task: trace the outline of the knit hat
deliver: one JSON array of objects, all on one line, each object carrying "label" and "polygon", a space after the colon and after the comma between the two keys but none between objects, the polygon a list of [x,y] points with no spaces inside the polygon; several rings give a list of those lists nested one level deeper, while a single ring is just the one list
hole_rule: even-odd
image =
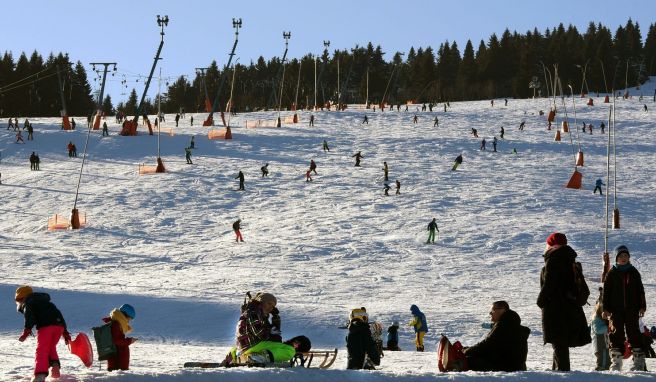
[{"label": "knit hat", "polygon": [[18,288],[17,287],[15,294],[15,301],[19,301],[24,299],[33,293],[33,289],[29,286],[22,286]]},{"label": "knit hat", "polygon": [[273,302],[274,305],[277,305],[277,300],[275,296],[269,293],[261,292],[255,296],[254,300],[258,301],[262,303],[269,302]]},{"label": "knit hat", "polygon": [[352,309],[352,310],[349,315],[349,321],[358,320],[365,322],[369,321],[368,320],[368,314],[365,309],[366,308],[362,307],[360,308]]},{"label": "knit hat", "polygon": [[630,257],[630,253],[628,247],[624,245],[620,245],[615,248],[616,259],[615,257],[617,263],[617,259],[620,254],[625,253]]},{"label": "knit hat", "polygon": [[546,239],[546,243],[550,246],[561,245],[567,245],[567,239],[565,235],[565,234],[554,232]]}]

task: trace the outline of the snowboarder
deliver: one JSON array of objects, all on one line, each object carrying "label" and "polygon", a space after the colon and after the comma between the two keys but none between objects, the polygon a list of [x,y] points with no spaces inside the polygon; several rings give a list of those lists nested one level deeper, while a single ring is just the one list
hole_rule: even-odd
[{"label": "snowboarder", "polygon": [[369,325],[368,318],[368,314],[365,308],[361,308],[353,309],[349,315],[348,334],[346,338],[347,356],[347,369],[353,369],[357,370],[364,369],[373,370],[376,366],[380,364],[380,355],[376,347],[376,343],[373,339]]},{"label": "snowboarder", "polygon": [[191,138],[189,147],[192,149],[195,149],[195,136],[192,136]]},{"label": "snowboarder", "polygon": [[411,312],[413,316],[413,320],[407,325],[413,327],[415,332],[415,338],[416,350],[423,353],[424,349],[423,339],[428,330],[428,328],[425,316],[414,303],[410,308]]},{"label": "snowboarder", "polygon": [[489,313],[492,324],[491,330],[481,342],[465,349],[464,353],[466,357],[468,369],[475,371],[498,371],[513,372],[526,370],[526,359],[528,351],[527,341],[530,333],[530,329],[521,325],[521,320],[518,314],[509,308],[507,301],[495,301]]},{"label": "snowboarder", "polygon": [[505,130],[503,126],[501,126],[500,133],[500,138],[503,139],[504,139]]},{"label": "snowboarder", "polygon": [[596,180],[596,184],[594,189],[593,194],[596,194],[597,190],[599,190],[601,196],[602,195],[603,197],[602,187],[600,186],[605,186],[605,185],[600,177]]},{"label": "snowboarder", "polygon": [[398,321],[394,321],[391,326],[388,327],[387,332],[387,346],[383,350],[394,351],[399,351],[401,350],[398,345],[399,339],[398,331],[399,327]]},{"label": "snowboarder", "polygon": [[129,337],[125,336],[133,330],[129,323],[136,317],[136,311],[130,304],[124,304],[117,308],[113,309],[108,316],[101,319],[106,323],[111,323],[112,342],[116,347],[116,353],[107,359],[107,371],[122,370],[129,370],[130,354],[129,346],[137,341],[137,338]]},{"label": "snowboarder", "polygon": [[106,121],[103,122],[102,136],[109,136],[108,127]]},{"label": "snowboarder", "polygon": [[363,157],[360,150],[355,154],[351,156],[354,157],[356,161],[355,164],[356,167],[360,167],[360,161]]},{"label": "snowboarder", "polygon": [[360,124],[368,124],[368,116],[366,115],[364,115],[363,122]]},{"label": "snowboarder", "polygon": [[460,164],[462,164],[463,161],[462,154],[461,154],[457,156],[454,162],[454,164],[451,170],[453,171],[457,171],[456,170]]},{"label": "snowboarder", "polygon": [[492,144],[493,142],[493,152],[497,152],[497,141],[498,141],[496,137],[497,136],[494,136],[493,140]]},{"label": "snowboarder", "polygon": [[323,150],[324,152],[329,151],[331,150],[329,148],[327,142],[324,138],[323,143]]},{"label": "snowboarder", "polygon": [[389,196],[389,193],[388,193],[391,188],[389,185],[390,184],[384,183],[384,194],[385,196]]},{"label": "snowboarder", "polygon": [[191,147],[185,147],[185,153],[186,163],[189,164],[193,164],[191,157],[192,151]]},{"label": "snowboarder", "polygon": [[261,167],[262,177],[268,177],[268,163],[265,163],[265,165]]},{"label": "snowboarder", "polygon": [[240,170],[238,174],[235,178],[235,179],[239,179],[239,189],[237,190],[245,190],[244,185],[244,175],[242,171]]},{"label": "snowboarder", "polygon": [[307,170],[306,173],[306,182],[310,182],[314,180],[312,178],[311,175],[311,171],[313,170]]},{"label": "snowboarder", "polygon": [[241,220],[239,219],[233,223],[233,231],[235,232],[236,238],[236,242],[240,242],[238,241],[244,242],[242,235],[240,231]]},{"label": "snowboarder", "polygon": [[61,366],[56,348],[59,341],[62,336],[66,344],[70,343],[71,337],[67,330],[65,321],[61,312],[50,300],[50,296],[46,293],[34,292],[30,286],[22,286],[16,289],[15,298],[18,312],[24,315],[24,329],[18,340],[23,343],[32,333],[32,329],[35,325],[37,329],[36,341],[37,341],[33,382],[44,382],[49,373],[52,378],[59,378]]},{"label": "snowboarder", "polygon": [[314,160],[312,158],[310,162],[310,168],[309,166],[310,171],[315,172],[313,173],[318,175],[318,174],[316,170],[317,166]]},{"label": "snowboarder", "polygon": [[435,117],[433,123],[434,121],[433,127],[439,127],[439,120],[437,116]]},{"label": "snowboarder", "polygon": [[395,181],[396,185],[396,190],[395,194],[398,195],[400,195],[400,191],[401,185],[400,181],[398,179]]},{"label": "snowboarder", "polygon": [[609,324],[612,329],[609,335],[610,343],[611,371],[621,371],[625,338],[627,337],[632,349],[633,363],[630,371],[646,371],[645,351],[640,331],[639,318],[644,316],[646,309],[645,293],[640,273],[630,262],[630,252],[626,245],[621,245],[615,248],[616,263],[606,275],[603,288],[603,318],[609,319]]},{"label": "snowboarder", "polygon": [[486,149],[486,141],[484,137],[483,139],[480,146],[480,150],[481,150],[485,151]]},{"label": "snowboarder", "polygon": [[314,122],[315,118],[313,114],[311,114],[309,120],[309,125],[307,126],[314,126]]},{"label": "snowboarder", "polygon": [[384,167],[382,169],[384,172],[384,181],[389,181],[388,176],[389,168],[388,170],[388,165],[386,161],[384,161]]},{"label": "snowboarder", "polygon": [[433,243],[434,243],[435,239],[436,232],[439,233],[439,229],[436,222],[436,218],[433,218],[431,222],[428,225],[427,230],[429,231],[429,235],[426,244]]}]

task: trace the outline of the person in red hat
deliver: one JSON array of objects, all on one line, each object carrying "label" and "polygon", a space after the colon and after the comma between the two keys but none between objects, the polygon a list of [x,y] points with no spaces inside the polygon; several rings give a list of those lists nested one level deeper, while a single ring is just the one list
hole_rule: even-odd
[{"label": "person in red hat", "polygon": [[575,279],[574,269],[576,252],[569,246],[565,234],[554,232],[546,239],[546,250],[544,254],[545,264],[541,271],[540,285],[541,289],[536,303],[542,309],[542,322],[544,343],[551,343],[553,348],[553,358],[552,369],[559,371],[570,371],[569,348],[586,345],[591,342],[590,334],[587,324],[587,320],[582,308],[575,300]]}]

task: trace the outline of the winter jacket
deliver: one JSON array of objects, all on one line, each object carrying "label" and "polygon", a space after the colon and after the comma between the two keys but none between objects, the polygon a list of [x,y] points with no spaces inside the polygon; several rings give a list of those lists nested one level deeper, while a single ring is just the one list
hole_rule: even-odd
[{"label": "winter jacket", "polygon": [[367,356],[373,365],[380,365],[380,356],[370,330],[369,324],[359,320],[353,320],[349,326],[349,331],[346,339],[348,356],[347,369],[361,369],[366,368],[371,369],[374,367],[370,365],[365,365],[365,361]]},{"label": "winter jacket", "polygon": [[240,221],[238,220],[233,223],[233,230],[236,232],[240,230]]},{"label": "winter jacket", "polygon": [[393,325],[387,328],[387,348],[390,350],[397,350],[398,346],[399,338],[398,332],[399,326],[395,325]]},{"label": "winter jacket", "polygon": [[462,155],[460,155],[456,157],[455,162],[459,164],[462,164],[463,160]]},{"label": "winter jacket", "polygon": [[465,354],[468,358],[473,357],[482,359],[492,366],[493,371],[521,371],[526,370],[526,361],[528,350],[527,340],[530,333],[530,329],[521,325],[521,320],[518,314],[512,310],[507,310],[492,327],[491,331],[487,335],[481,342],[465,350]]},{"label": "winter jacket", "polygon": [[413,320],[410,324],[410,326],[413,326],[415,333],[422,332],[427,332],[428,330],[427,322],[425,316],[419,309],[416,305],[411,305],[411,312],[413,315]]},{"label": "winter jacket", "polygon": [[[240,316],[237,326],[237,348],[242,353],[262,341],[283,342],[279,332],[280,327],[277,328],[278,333],[273,333],[273,326],[269,321],[268,314],[263,313],[261,301],[252,300],[246,306]],[[279,318],[276,318],[277,324],[279,326]]]},{"label": "winter jacket", "polygon": [[576,301],[574,297],[574,264],[577,253],[568,245],[549,249],[544,255],[545,265],[542,269],[540,282],[541,288],[536,304],[542,309],[542,323],[544,343],[564,344],[570,347],[582,346],[591,342],[590,334],[585,315],[582,308]]},{"label": "winter jacket", "polygon": [[435,231],[439,232],[439,230],[436,222],[432,221],[428,224],[427,230],[431,231]]},{"label": "winter jacket", "polygon": [[630,264],[626,264],[629,266],[623,267],[613,266],[606,276],[603,292],[603,305],[605,310],[611,313],[630,311],[636,312],[642,309],[646,310],[646,304],[644,288],[641,280],[641,276],[638,270]]},{"label": "winter jacket", "polygon": [[24,328],[31,330],[35,325],[37,330],[41,328],[54,325],[66,328],[66,324],[62,314],[54,304],[50,302],[50,296],[46,293],[33,293],[25,298],[24,302],[18,307],[18,311],[24,315]]},{"label": "winter jacket", "polygon": [[594,317],[591,322],[591,329],[593,334],[598,335],[608,334],[608,321],[603,319],[602,317],[596,314],[595,313]]},{"label": "winter jacket", "polygon": [[109,371],[116,370],[129,370],[130,353],[129,346],[133,343],[133,338],[127,337],[123,331],[119,322],[108,317],[101,319],[106,323],[112,322],[111,330],[112,336],[112,341],[116,347],[116,353],[111,357],[107,359],[107,368]]}]

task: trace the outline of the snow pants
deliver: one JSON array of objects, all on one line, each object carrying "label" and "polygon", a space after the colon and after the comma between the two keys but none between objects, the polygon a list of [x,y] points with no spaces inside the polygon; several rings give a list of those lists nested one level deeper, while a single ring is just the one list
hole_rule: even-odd
[{"label": "snow pants", "polygon": [[52,325],[38,329],[37,334],[37,343],[35,359],[35,367],[34,374],[48,374],[49,367],[54,364],[59,365],[59,358],[57,352],[56,347],[65,329],[61,326]]},{"label": "snow pants", "polygon": [[[293,346],[278,342],[268,341],[263,341],[241,353],[240,357],[246,357],[250,354],[265,352],[269,352],[273,357],[273,362],[286,362],[291,360],[296,353],[296,349]],[[240,358],[237,356],[237,347],[231,349],[232,360],[236,360]]]},{"label": "snow pants", "polygon": [[235,233],[236,237],[236,241],[241,241],[239,240],[243,241],[243,238],[241,234],[240,230],[236,230]]},{"label": "snow pants", "polygon": [[552,343],[553,351],[553,357],[552,370],[557,371],[570,371],[570,364],[569,347],[565,340],[564,343]]},{"label": "snow pants", "polygon": [[609,370],[610,364],[610,359],[608,338],[608,334],[596,334],[593,338],[593,344],[595,352],[596,360],[596,366],[595,370],[600,371]]},{"label": "snow pants", "polygon": [[452,171],[456,171],[456,170],[460,164],[461,163],[455,162],[452,168]]},{"label": "snow pants", "polygon": [[609,326],[613,328],[609,335],[611,349],[618,349],[623,352],[624,347],[624,343],[627,338],[632,348],[643,348],[643,342],[639,327],[639,315],[637,311],[629,312],[620,311],[622,312],[612,312]]},{"label": "snow pants", "polygon": [[417,350],[418,351],[424,351],[424,348],[423,339],[426,332],[416,332],[415,342]]},{"label": "snow pants", "polygon": [[427,243],[434,243],[436,230],[429,230],[429,234],[428,238]]}]

